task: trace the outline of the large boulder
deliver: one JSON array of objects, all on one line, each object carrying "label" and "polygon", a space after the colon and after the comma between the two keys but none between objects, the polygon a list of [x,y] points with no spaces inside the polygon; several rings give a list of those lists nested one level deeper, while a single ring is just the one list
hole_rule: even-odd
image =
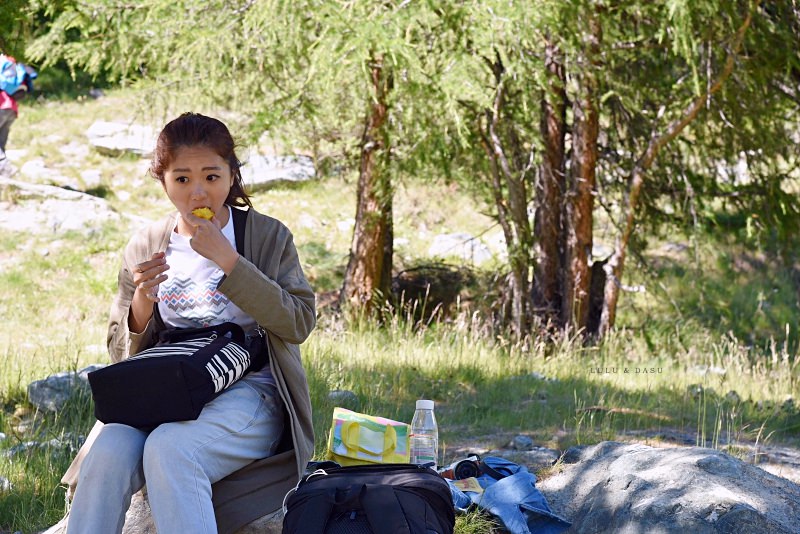
[{"label": "large boulder", "polygon": [[87,137],[90,145],[101,154],[115,156],[126,154],[132,154],[144,158],[152,157],[158,132],[150,126],[126,122],[95,121],[86,132]]},{"label": "large boulder", "polygon": [[120,215],[113,210],[106,200],[80,192],[47,185],[29,183],[0,177],[0,191],[4,191],[13,201],[0,200],[0,229],[35,234],[57,234],[75,230],[85,236],[102,230],[108,222],[120,220]]},{"label": "large boulder", "polygon": [[486,262],[492,258],[492,253],[488,247],[477,238],[463,232],[437,235],[428,250],[428,255],[433,257],[444,258],[454,257],[466,262],[477,265]]},{"label": "large boulder", "polygon": [[60,411],[68,401],[77,393],[81,391],[89,395],[88,373],[106,366],[102,364],[93,364],[78,371],[63,371],[30,383],[27,388],[29,401],[38,409],[55,413]]},{"label": "large boulder", "polygon": [[249,191],[259,191],[282,185],[297,183],[312,180],[317,176],[313,161],[310,157],[302,155],[262,155],[251,149],[246,154],[241,171],[244,183]]},{"label": "large boulder", "polygon": [[19,172],[20,177],[26,182],[53,185],[61,187],[68,187],[74,190],[79,189],[75,180],[67,177],[59,170],[49,166],[42,157],[37,157],[27,161],[20,167]]},{"label": "large boulder", "polygon": [[565,453],[555,475],[546,478],[537,484],[554,511],[572,522],[571,533],[613,532],[620,534],[663,533],[684,533],[701,534],[726,533],[797,534],[800,515],[800,486],[717,450],[697,447],[653,448],[645,445],[604,442],[593,446],[572,448]]}]

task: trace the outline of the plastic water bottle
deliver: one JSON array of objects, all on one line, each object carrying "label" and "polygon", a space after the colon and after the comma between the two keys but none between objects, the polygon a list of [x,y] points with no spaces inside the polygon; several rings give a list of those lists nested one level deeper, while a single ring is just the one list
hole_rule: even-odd
[{"label": "plastic water bottle", "polygon": [[438,428],[434,412],[434,402],[431,400],[416,400],[416,409],[411,423],[410,456],[411,463],[416,464],[433,464],[431,467],[435,470],[438,459]]}]

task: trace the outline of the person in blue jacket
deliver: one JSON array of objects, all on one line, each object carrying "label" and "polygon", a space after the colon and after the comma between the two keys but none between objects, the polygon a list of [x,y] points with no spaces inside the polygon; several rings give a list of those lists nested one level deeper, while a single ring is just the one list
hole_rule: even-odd
[{"label": "person in blue jacket", "polygon": [[18,116],[18,102],[33,91],[33,81],[37,76],[36,71],[31,67],[18,62],[11,56],[0,53],[0,160],[5,159],[5,151],[11,126]]}]

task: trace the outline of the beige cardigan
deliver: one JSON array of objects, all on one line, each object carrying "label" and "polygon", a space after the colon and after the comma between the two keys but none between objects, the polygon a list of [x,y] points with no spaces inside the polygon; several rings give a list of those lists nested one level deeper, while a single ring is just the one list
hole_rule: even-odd
[{"label": "beige cardigan", "polygon": [[[230,532],[280,507],[284,496],[297,482],[314,452],[312,412],[307,381],[298,345],[306,339],[315,325],[315,296],[302,271],[291,233],[281,222],[250,209],[248,214],[245,233],[244,253],[233,270],[218,287],[220,291],[267,330],[270,343],[270,365],[287,412],[291,433],[284,435],[285,450],[272,457],[257,461],[213,485],[213,497],[219,532]],[[112,361],[117,362],[153,345],[163,324],[157,319],[151,320],[141,334],[129,332],[128,315],[134,291],[132,271],[135,265],[149,259],[156,252],[166,250],[170,235],[176,225],[178,215],[174,213],[139,232],[132,238],[125,249],[118,279],[118,293],[111,306],[107,343]],[[62,479],[72,493],[77,484],[80,465],[102,426],[98,421]]]}]

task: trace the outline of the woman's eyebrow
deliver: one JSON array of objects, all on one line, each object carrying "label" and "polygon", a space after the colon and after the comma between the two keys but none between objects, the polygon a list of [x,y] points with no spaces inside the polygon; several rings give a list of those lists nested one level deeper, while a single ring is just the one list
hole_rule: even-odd
[{"label": "woman's eyebrow", "polygon": [[[201,169],[202,171],[215,170],[221,170],[221,166],[207,166],[209,167],[204,167]],[[191,168],[174,168],[176,169],[171,169],[171,172],[191,172]]]}]

